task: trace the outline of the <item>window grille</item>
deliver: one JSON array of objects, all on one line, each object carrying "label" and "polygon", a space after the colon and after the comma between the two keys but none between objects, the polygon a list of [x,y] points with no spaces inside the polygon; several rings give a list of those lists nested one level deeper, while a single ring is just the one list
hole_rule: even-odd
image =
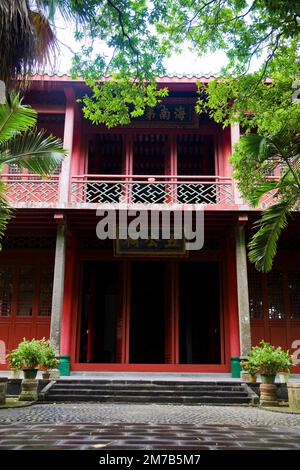
[{"label": "window grille", "polygon": [[256,271],[251,269],[248,274],[249,297],[249,301],[250,319],[258,319],[263,318],[263,311],[262,288],[262,278],[260,274]]},{"label": "window grille", "polygon": [[292,271],[288,273],[289,298],[290,304],[290,309],[291,319],[294,320],[300,320],[300,271]]},{"label": "window grille", "polygon": [[6,316],[6,317],[11,315],[12,296],[13,288],[13,278],[14,270],[12,266],[2,266],[0,269],[0,316]]},{"label": "window grille", "polygon": [[39,316],[51,316],[52,301],[53,279],[53,269],[48,267],[41,269],[40,286],[40,293]]},{"label": "window grille", "polygon": [[32,316],[33,302],[34,289],[35,283],[35,269],[32,267],[21,267],[19,275],[19,288],[18,297],[17,316]]},{"label": "window grille", "polygon": [[284,319],[285,317],[284,307],[283,284],[283,273],[275,271],[268,274],[267,280],[268,290],[268,307],[269,319]]}]

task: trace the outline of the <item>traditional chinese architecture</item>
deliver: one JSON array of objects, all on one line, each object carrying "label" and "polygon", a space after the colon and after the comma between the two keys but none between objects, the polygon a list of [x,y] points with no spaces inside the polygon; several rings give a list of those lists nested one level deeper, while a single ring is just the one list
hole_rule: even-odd
[{"label": "traditional chinese architecture", "polygon": [[[168,86],[170,94],[157,108],[149,109],[143,118],[135,120],[131,125],[108,130],[105,126],[96,126],[84,119],[77,99],[87,91],[84,83],[65,76],[44,76],[34,77],[25,101],[39,112],[39,126],[62,138],[69,155],[51,179],[42,179],[12,165],[4,168],[1,176],[7,184],[7,197],[14,210],[14,216],[9,224],[0,256],[0,337],[1,367],[6,368],[3,352],[14,348],[23,337],[30,338],[51,337],[59,355],[70,354],[72,371],[108,371],[229,372],[231,356],[246,355],[251,345],[262,339],[290,349],[300,358],[300,297],[300,253],[299,248],[300,218],[297,212],[281,240],[273,271],[267,275],[260,274],[247,264],[246,247],[252,225],[262,209],[253,210],[239,195],[233,180],[229,159],[233,145],[239,137],[239,126],[224,128],[203,115],[196,115],[194,108],[196,99],[196,78],[165,77],[157,80],[159,86]],[[184,241],[164,240],[99,240],[96,235],[96,227],[99,220],[95,209],[113,209],[158,207],[162,210],[171,206],[177,211],[194,210],[199,204],[203,204],[205,229],[203,249],[186,252]],[[263,200],[264,207],[272,203],[272,196]]]}]

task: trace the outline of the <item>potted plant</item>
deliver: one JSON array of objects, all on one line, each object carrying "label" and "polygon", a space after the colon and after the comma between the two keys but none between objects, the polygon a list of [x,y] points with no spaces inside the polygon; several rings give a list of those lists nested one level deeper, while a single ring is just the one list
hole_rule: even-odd
[{"label": "potted plant", "polygon": [[254,383],[256,382],[257,378],[257,374],[259,370],[259,366],[254,359],[250,356],[249,356],[247,361],[242,361],[243,363],[242,367],[244,371],[248,373],[248,381]]},{"label": "potted plant", "polygon": [[242,359],[240,363],[241,367],[241,370],[240,377],[242,381],[247,382],[249,381],[250,375],[248,369],[248,360],[247,358],[243,360]]},{"label": "potted plant", "polygon": [[49,380],[50,376],[50,370],[52,369],[56,369],[58,364],[58,361],[55,355],[54,349],[53,348],[49,340],[42,339],[44,340],[40,340],[42,348],[42,352],[40,365],[41,367],[44,371],[42,375],[43,375],[43,379],[48,380]]},{"label": "potted plant", "polygon": [[260,346],[252,347],[249,357],[254,363],[258,365],[258,371],[260,372],[262,383],[274,384],[275,378],[281,367],[281,361],[280,352],[281,348],[276,348],[270,344],[262,340],[260,343]]},{"label": "potted plant", "polygon": [[6,357],[8,365],[9,370],[10,368],[11,374],[11,378],[14,379],[19,379],[21,370],[21,361],[19,351],[16,349],[10,352]]},{"label": "potted plant", "polygon": [[29,341],[24,338],[22,342],[18,346],[17,350],[20,358],[21,366],[23,370],[25,379],[35,379],[37,374],[38,368],[41,362],[42,358],[42,351],[43,347],[40,340],[32,339],[34,340]]},{"label": "potted plant", "polygon": [[281,363],[279,372],[278,373],[280,383],[287,383],[288,381],[291,370],[291,368],[293,365],[293,356],[288,352],[290,351],[285,351],[281,349],[280,353],[279,351]]}]

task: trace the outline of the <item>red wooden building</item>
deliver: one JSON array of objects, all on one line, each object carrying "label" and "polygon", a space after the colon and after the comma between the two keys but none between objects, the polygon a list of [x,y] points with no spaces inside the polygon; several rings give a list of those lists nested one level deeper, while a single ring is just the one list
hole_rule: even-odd
[{"label": "red wooden building", "polygon": [[[22,338],[51,337],[59,354],[70,354],[72,371],[171,371],[230,372],[230,357],[247,354],[251,345],[262,339],[290,349],[300,360],[300,253],[299,248],[300,218],[297,212],[281,240],[273,271],[267,275],[261,275],[247,264],[246,246],[253,222],[259,215],[259,210],[253,210],[240,197],[231,176],[230,154],[239,134],[238,126],[223,128],[204,116],[197,116],[194,111],[197,78],[158,78],[158,86],[168,86],[170,93],[163,103],[129,126],[109,130],[103,126],[94,126],[83,118],[77,98],[87,91],[83,82],[73,81],[66,76],[45,76],[34,78],[25,100],[39,112],[39,126],[62,138],[69,155],[55,175],[48,179],[42,179],[12,165],[3,169],[2,178],[6,181],[9,201],[15,210],[7,231],[0,257],[0,367],[5,368],[4,352],[14,348]],[[177,251],[126,248],[115,240],[99,240],[96,235],[96,209],[110,207],[120,211],[120,204],[127,208],[142,207],[174,207],[178,211],[194,208],[198,204],[203,204],[205,211],[205,241],[202,250],[188,252],[184,257]],[[264,205],[271,204],[271,197],[265,199]]]}]

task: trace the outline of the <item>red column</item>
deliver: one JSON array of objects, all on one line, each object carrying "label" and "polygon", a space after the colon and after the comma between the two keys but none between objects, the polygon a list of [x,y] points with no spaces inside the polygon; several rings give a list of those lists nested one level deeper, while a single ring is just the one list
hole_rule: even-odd
[{"label": "red column", "polygon": [[74,274],[75,270],[76,252],[76,240],[74,236],[67,239],[67,244],[66,261],[65,270],[64,293],[63,309],[62,313],[61,336],[61,355],[70,354],[71,336],[72,315],[73,305],[75,298],[76,293],[74,283],[75,278]]},{"label": "red column", "polygon": [[[237,293],[237,284],[236,265],[235,242],[233,230],[227,235],[226,246],[226,261],[227,269],[225,270],[227,281],[225,284],[225,287],[227,295],[227,311],[229,323],[229,350],[230,356],[240,356],[239,324],[238,310]],[[226,315],[225,317],[225,323],[226,321]]]}]

